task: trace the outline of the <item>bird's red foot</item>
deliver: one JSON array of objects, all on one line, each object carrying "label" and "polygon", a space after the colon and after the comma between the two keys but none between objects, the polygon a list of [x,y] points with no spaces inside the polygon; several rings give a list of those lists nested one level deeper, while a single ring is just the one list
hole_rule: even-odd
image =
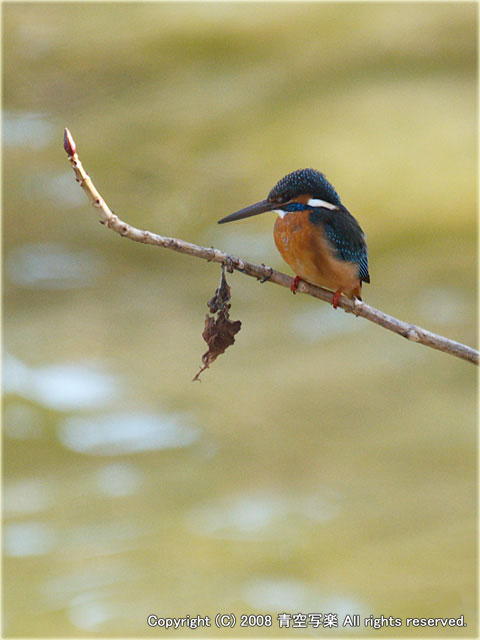
[{"label": "bird's red foot", "polygon": [[301,278],[297,275],[293,280],[290,287],[291,291],[295,294],[299,284]]},{"label": "bird's red foot", "polygon": [[334,309],[337,309],[339,300],[343,290],[339,289],[334,293],[332,300],[332,305]]}]

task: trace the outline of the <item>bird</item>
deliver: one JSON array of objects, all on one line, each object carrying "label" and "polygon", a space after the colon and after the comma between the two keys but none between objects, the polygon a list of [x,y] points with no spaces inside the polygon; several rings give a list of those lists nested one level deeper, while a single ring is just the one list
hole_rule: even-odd
[{"label": "bird", "polygon": [[333,290],[332,305],[336,310],[341,295],[361,300],[362,283],[370,283],[367,245],[364,233],[359,224],[343,204],[336,190],[322,172],[309,168],[295,171],[283,177],[271,190],[266,199],[237,211],[219,220],[219,225],[270,211],[278,213],[273,232],[275,243],[282,257],[296,274],[290,288],[295,293],[301,280]]}]

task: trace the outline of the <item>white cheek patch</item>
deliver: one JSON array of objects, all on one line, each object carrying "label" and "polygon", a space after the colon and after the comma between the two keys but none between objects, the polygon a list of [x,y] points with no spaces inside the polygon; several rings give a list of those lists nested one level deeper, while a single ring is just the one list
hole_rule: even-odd
[{"label": "white cheek patch", "polygon": [[[307,205],[311,207],[318,207],[327,208],[333,210],[338,210],[339,207],[333,204],[323,200],[319,199],[308,199]],[[288,214],[293,212],[290,211],[285,211],[281,209],[272,210],[277,213],[282,219]]]},{"label": "white cheek patch", "polygon": [[327,208],[333,210],[337,210],[338,206],[335,205],[326,201],[319,199],[309,199],[307,204],[310,206],[315,207],[320,207]]}]

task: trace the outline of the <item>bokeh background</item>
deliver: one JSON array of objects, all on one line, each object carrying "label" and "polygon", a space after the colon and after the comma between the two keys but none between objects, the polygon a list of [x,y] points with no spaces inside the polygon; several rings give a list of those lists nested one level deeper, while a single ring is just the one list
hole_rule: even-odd
[{"label": "bokeh background", "polygon": [[311,166],[325,172],[368,235],[372,283],[364,288],[365,301],[391,314],[471,345],[476,344],[476,107],[476,7],[474,3],[313,3],[309,4],[5,3],[3,7],[4,448],[3,453],[4,634],[10,636],[163,636],[165,630],[147,628],[147,616],[214,615],[218,612],[272,614],[272,628],[234,628],[228,636],[372,636],[369,629],[278,629],[278,613],[336,613],[399,617],[465,617],[467,628],[378,629],[376,636],[476,636],[476,369],[471,364],[415,344],[311,298],[233,273],[231,317],[244,323],[234,346],[193,384],[205,346],[201,336],[208,301],[219,282],[220,266],[123,239],[103,227],[75,180],[62,147],[63,127],[70,127],[84,165],[112,209],[132,225],[224,250],[289,272],[272,242],[273,213],[219,228],[216,219],[264,197],[279,178],[294,169]]}]

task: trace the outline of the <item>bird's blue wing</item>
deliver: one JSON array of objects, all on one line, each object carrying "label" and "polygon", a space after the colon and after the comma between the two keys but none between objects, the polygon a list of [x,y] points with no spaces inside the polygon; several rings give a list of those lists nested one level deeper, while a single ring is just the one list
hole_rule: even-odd
[{"label": "bird's blue wing", "polygon": [[364,234],[355,218],[344,208],[333,211],[322,208],[315,208],[310,215],[311,221],[315,224],[321,224],[336,256],[343,261],[352,262],[358,264],[358,272],[360,280],[369,283],[370,279],[368,268],[368,252]]},{"label": "bird's blue wing", "polygon": [[330,224],[325,224],[324,227],[326,235],[328,239],[335,249],[337,256],[345,261],[352,262],[358,264],[359,270],[359,276],[361,280],[368,283],[370,280],[368,269],[368,253],[366,244],[364,240],[356,237],[348,236],[343,232],[339,232],[338,226]]}]

